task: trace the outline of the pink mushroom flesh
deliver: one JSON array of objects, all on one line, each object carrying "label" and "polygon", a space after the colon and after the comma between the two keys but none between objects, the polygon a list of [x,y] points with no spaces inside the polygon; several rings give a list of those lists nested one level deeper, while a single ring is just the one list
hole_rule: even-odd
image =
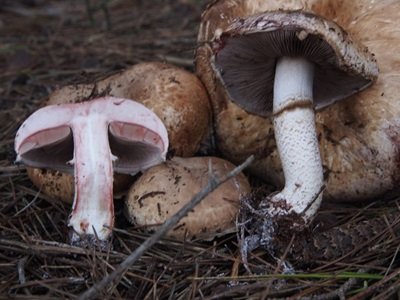
[{"label": "pink mushroom flesh", "polygon": [[75,194],[73,206],[68,225],[72,228],[71,242],[75,244],[83,244],[97,240],[106,242],[110,237],[114,222],[113,195],[113,170],[120,173],[133,174],[157,164],[165,160],[168,144],[168,137],[166,129],[162,122],[153,112],[137,102],[131,100],[107,97],[76,104],[67,104],[47,106],[35,112],[21,126],[17,133],[15,141],[15,149],[17,153],[17,160],[33,167],[50,168],[66,172],[74,170],[75,184]]}]

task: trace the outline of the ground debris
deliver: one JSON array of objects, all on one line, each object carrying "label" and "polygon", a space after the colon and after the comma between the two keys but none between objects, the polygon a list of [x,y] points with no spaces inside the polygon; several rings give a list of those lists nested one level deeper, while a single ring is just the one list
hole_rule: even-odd
[{"label": "ground debris", "polygon": [[[207,2],[194,0],[111,1],[103,0],[77,1],[23,0],[19,1],[3,0],[0,9],[0,188],[0,298],[35,299],[74,299],[113,271],[122,261],[148,238],[147,234],[129,225],[122,213],[121,205],[116,201],[116,226],[113,236],[113,247],[104,251],[75,247],[68,244],[68,229],[66,225],[71,205],[55,202],[32,185],[27,176],[25,166],[14,165],[15,155],[13,148],[14,136],[18,127],[27,116],[43,104],[48,94],[58,87],[77,82],[88,82],[105,77],[135,63],[153,60],[165,60],[193,70],[192,60],[196,46],[196,38],[201,13]],[[399,220],[388,217],[388,211],[398,211],[399,204],[395,201],[381,203],[377,201],[366,208],[348,207],[323,208],[312,231],[315,237],[321,228],[331,228],[340,225],[345,229],[372,217],[377,216],[387,224],[373,234],[373,239],[358,242],[357,247],[334,258],[311,256],[313,249],[309,250],[313,264],[301,269],[289,258],[297,253],[290,244],[301,246],[298,253],[304,250],[305,244],[290,235],[280,244],[274,258],[265,249],[259,248],[248,253],[248,267],[255,276],[251,277],[242,262],[236,235],[232,234],[210,242],[179,242],[163,239],[150,249],[115,282],[107,288],[107,299],[253,299],[290,297],[297,298],[327,294],[345,285],[346,279],[333,277],[327,278],[319,274],[338,274],[368,269],[371,276],[352,285],[353,292],[376,298],[388,297],[398,292],[400,267],[399,248]],[[301,277],[279,278],[288,267],[286,261],[290,262],[298,271],[314,277]],[[85,2],[90,2],[93,7],[89,12]],[[245,227],[252,230],[248,222]]]}]

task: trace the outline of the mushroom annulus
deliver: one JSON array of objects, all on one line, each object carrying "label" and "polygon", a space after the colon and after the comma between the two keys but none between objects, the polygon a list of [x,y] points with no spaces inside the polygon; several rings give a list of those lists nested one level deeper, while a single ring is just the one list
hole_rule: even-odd
[{"label": "mushroom annulus", "polygon": [[161,120],[150,110],[141,104],[127,99],[111,97],[105,97],[85,102],[70,104],[49,105],[38,110],[26,119],[17,132],[15,140],[15,150],[17,154],[17,161],[33,167],[54,169],[66,172],[73,171],[75,187],[74,201],[68,224],[71,228],[71,243],[81,245],[94,245],[98,243],[102,247],[107,246],[114,224],[113,193],[113,171],[120,173],[134,174],[164,161],[168,147],[168,137],[166,129]]},{"label": "mushroom annulus", "polygon": [[[266,214],[276,220],[291,215],[294,227],[301,228],[310,223],[319,208],[322,198],[324,186],[324,175],[315,124],[315,109],[321,109],[361,91],[365,89],[375,81],[378,75],[378,67],[375,59],[368,49],[354,40],[336,23],[312,13],[299,10],[266,11],[266,12],[236,19],[224,30],[217,28],[211,42],[210,63],[230,100],[249,113],[265,118],[270,116],[273,120],[273,130],[285,179],[284,190],[268,197],[259,206]],[[214,107],[222,106],[220,99]]]}]

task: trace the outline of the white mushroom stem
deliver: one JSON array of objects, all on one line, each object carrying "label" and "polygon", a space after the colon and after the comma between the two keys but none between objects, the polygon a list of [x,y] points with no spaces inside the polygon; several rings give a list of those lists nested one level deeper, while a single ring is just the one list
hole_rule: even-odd
[{"label": "white mushroom stem", "polygon": [[92,113],[94,114],[79,117],[75,119],[71,125],[73,131],[74,145],[74,158],[72,162],[75,166],[75,194],[72,212],[70,216],[69,225],[75,233],[72,238],[72,242],[80,240],[79,235],[94,235],[100,240],[106,240],[110,235],[114,220],[113,197],[113,167],[112,162],[114,157],[111,153],[108,138],[108,123],[105,116]]},{"label": "white mushroom stem", "polygon": [[278,60],[276,67],[273,105],[275,138],[283,169],[285,180],[284,190],[272,197],[272,202],[276,202],[271,207],[272,215],[281,215],[293,212],[302,215],[306,224],[310,221],[318,209],[322,199],[323,179],[323,172],[315,124],[315,116],[313,108],[313,79],[314,71],[313,64],[302,58],[283,57]]}]

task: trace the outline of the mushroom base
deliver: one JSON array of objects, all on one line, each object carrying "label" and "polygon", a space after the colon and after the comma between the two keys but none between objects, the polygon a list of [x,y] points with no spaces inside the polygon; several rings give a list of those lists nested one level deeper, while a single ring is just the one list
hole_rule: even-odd
[{"label": "mushroom base", "polygon": [[112,245],[111,241],[112,235],[110,234],[107,239],[101,240],[95,235],[94,234],[90,234],[80,235],[74,231],[72,230],[71,229],[69,236],[69,241],[71,245],[83,248],[96,249],[100,250],[101,251],[107,250]]}]

